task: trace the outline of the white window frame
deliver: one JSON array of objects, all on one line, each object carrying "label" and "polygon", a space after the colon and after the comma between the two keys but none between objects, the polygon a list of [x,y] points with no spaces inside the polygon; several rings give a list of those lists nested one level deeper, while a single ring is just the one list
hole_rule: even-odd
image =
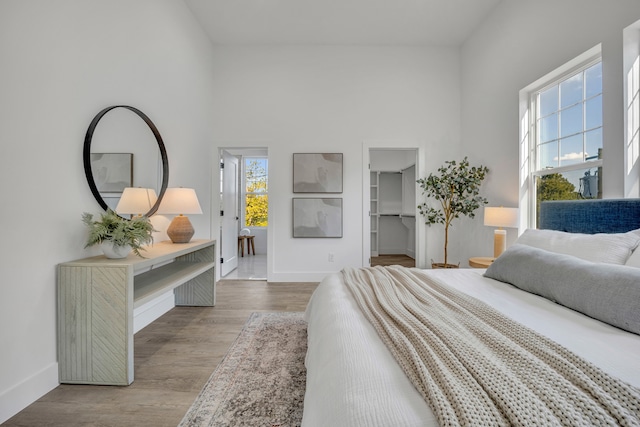
[{"label": "white window frame", "polygon": [[525,213],[524,219],[526,228],[536,228],[536,177],[557,173],[564,173],[570,171],[593,168],[602,167],[603,159],[591,160],[569,165],[546,169],[538,170],[537,121],[537,94],[573,76],[602,61],[601,46],[598,45],[572,60],[533,83],[520,91],[520,140],[520,183],[521,193],[520,198],[521,212]]},{"label": "white window frame", "polygon": [[634,61],[627,75],[626,86],[626,102],[625,121],[626,155],[626,174],[631,172],[640,157],[640,56],[637,56]]},{"label": "white window frame", "polygon": [[635,198],[640,197],[640,20],[623,29],[623,72],[625,77],[623,82],[625,111],[624,120],[624,130],[625,150],[623,158],[624,168],[623,197]]}]

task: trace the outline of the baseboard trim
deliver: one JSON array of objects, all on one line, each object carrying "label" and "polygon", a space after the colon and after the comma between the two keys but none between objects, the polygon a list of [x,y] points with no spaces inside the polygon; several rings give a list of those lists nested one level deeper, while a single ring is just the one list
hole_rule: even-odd
[{"label": "baseboard trim", "polygon": [[175,305],[175,299],[173,290],[171,290],[135,309],[134,308],[133,318],[134,334],[142,329],[173,308]]},{"label": "baseboard trim", "polygon": [[20,383],[4,391],[0,392],[0,425],[59,385],[58,363],[54,362],[35,374],[29,377]]}]

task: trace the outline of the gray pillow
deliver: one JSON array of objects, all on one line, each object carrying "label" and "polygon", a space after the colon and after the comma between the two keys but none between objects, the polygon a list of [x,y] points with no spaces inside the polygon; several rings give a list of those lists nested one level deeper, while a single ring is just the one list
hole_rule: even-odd
[{"label": "gray pillow", "polygon": [[483,276],[509,283],[528,292],[539,295],[591,317],[633,333],[640,334],[640,269],[626,266],[590,262],[569,255],[554,253],[526,245],[514,244],[490,265]]}]

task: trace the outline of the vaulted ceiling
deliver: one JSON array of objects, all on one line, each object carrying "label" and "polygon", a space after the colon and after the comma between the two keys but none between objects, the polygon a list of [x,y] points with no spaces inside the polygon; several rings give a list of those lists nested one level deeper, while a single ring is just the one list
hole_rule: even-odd
[{"label": "vaulted ceiling", "polygon": [[457,46],[462,44],[473,31],[491,12],[501,0],[184,0],[214,44],[227,45],[291,44],[308,45],[327,45],[336,44],[359,45],[412,45]]}]

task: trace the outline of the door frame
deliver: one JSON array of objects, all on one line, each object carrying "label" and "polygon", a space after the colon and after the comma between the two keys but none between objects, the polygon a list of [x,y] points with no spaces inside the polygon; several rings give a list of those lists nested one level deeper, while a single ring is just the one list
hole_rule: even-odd
[{"label": "door frame", "polygon": [[[252,145],[235,146],[222,143],[218,150],[219,161],[222,159],[221,152],[224,150],[235,156],[256,157],[265,157],[269,160],[269,144],[265,143],[261,143],[254,146]],[[270,220],[266,228],[267,244],[266,259],[267,267],[266,278],[269,279],[269,275],[271,268],[270,263],[272,259],[270,247],[272,225]],[[238,197],[239,199],[238,210],[240,211],[242,206],[240,199],[243,193],[242,188],[242,179],[238,179]],[[217,236],[221,238],[221,218],[218,216],[220,227],[218,227]],[[244,173],[244,168],[241,160],[239,167],[241,173]],[[269,162],[267,173],[269,176],[271,167],[271,162]],[[218,176],[220,176],[220,162],[218,162]],[[238,211],[239,220],[241,220],[243,216]],[[271,209],[269,205],[268,209],[269,213]],[[244,228],[240,224],[239,229]],[[225,277],[219,276],[222,280]],[[221,199],[218,194],[218,199]]]},{"label": "door frame", "polygon": [[[370,149],[383,150],[416,150],[416,178],[420,177],[422,172],[426,169],[425,160],[421,149],[424,145],[416,141],[404,140],[365,140],[362,144],[362,157],[363,161],[362,168],[362,222],[363,226],[362,233],[362,266],[370,266],[371,249],[370,188]],[[421,268],[427,268],[426,255],[426,226],[419,215],[417,208],[420,198],[419,188],[416,184],[416,216],[415,239],[415,255],[416,267]]]}]

